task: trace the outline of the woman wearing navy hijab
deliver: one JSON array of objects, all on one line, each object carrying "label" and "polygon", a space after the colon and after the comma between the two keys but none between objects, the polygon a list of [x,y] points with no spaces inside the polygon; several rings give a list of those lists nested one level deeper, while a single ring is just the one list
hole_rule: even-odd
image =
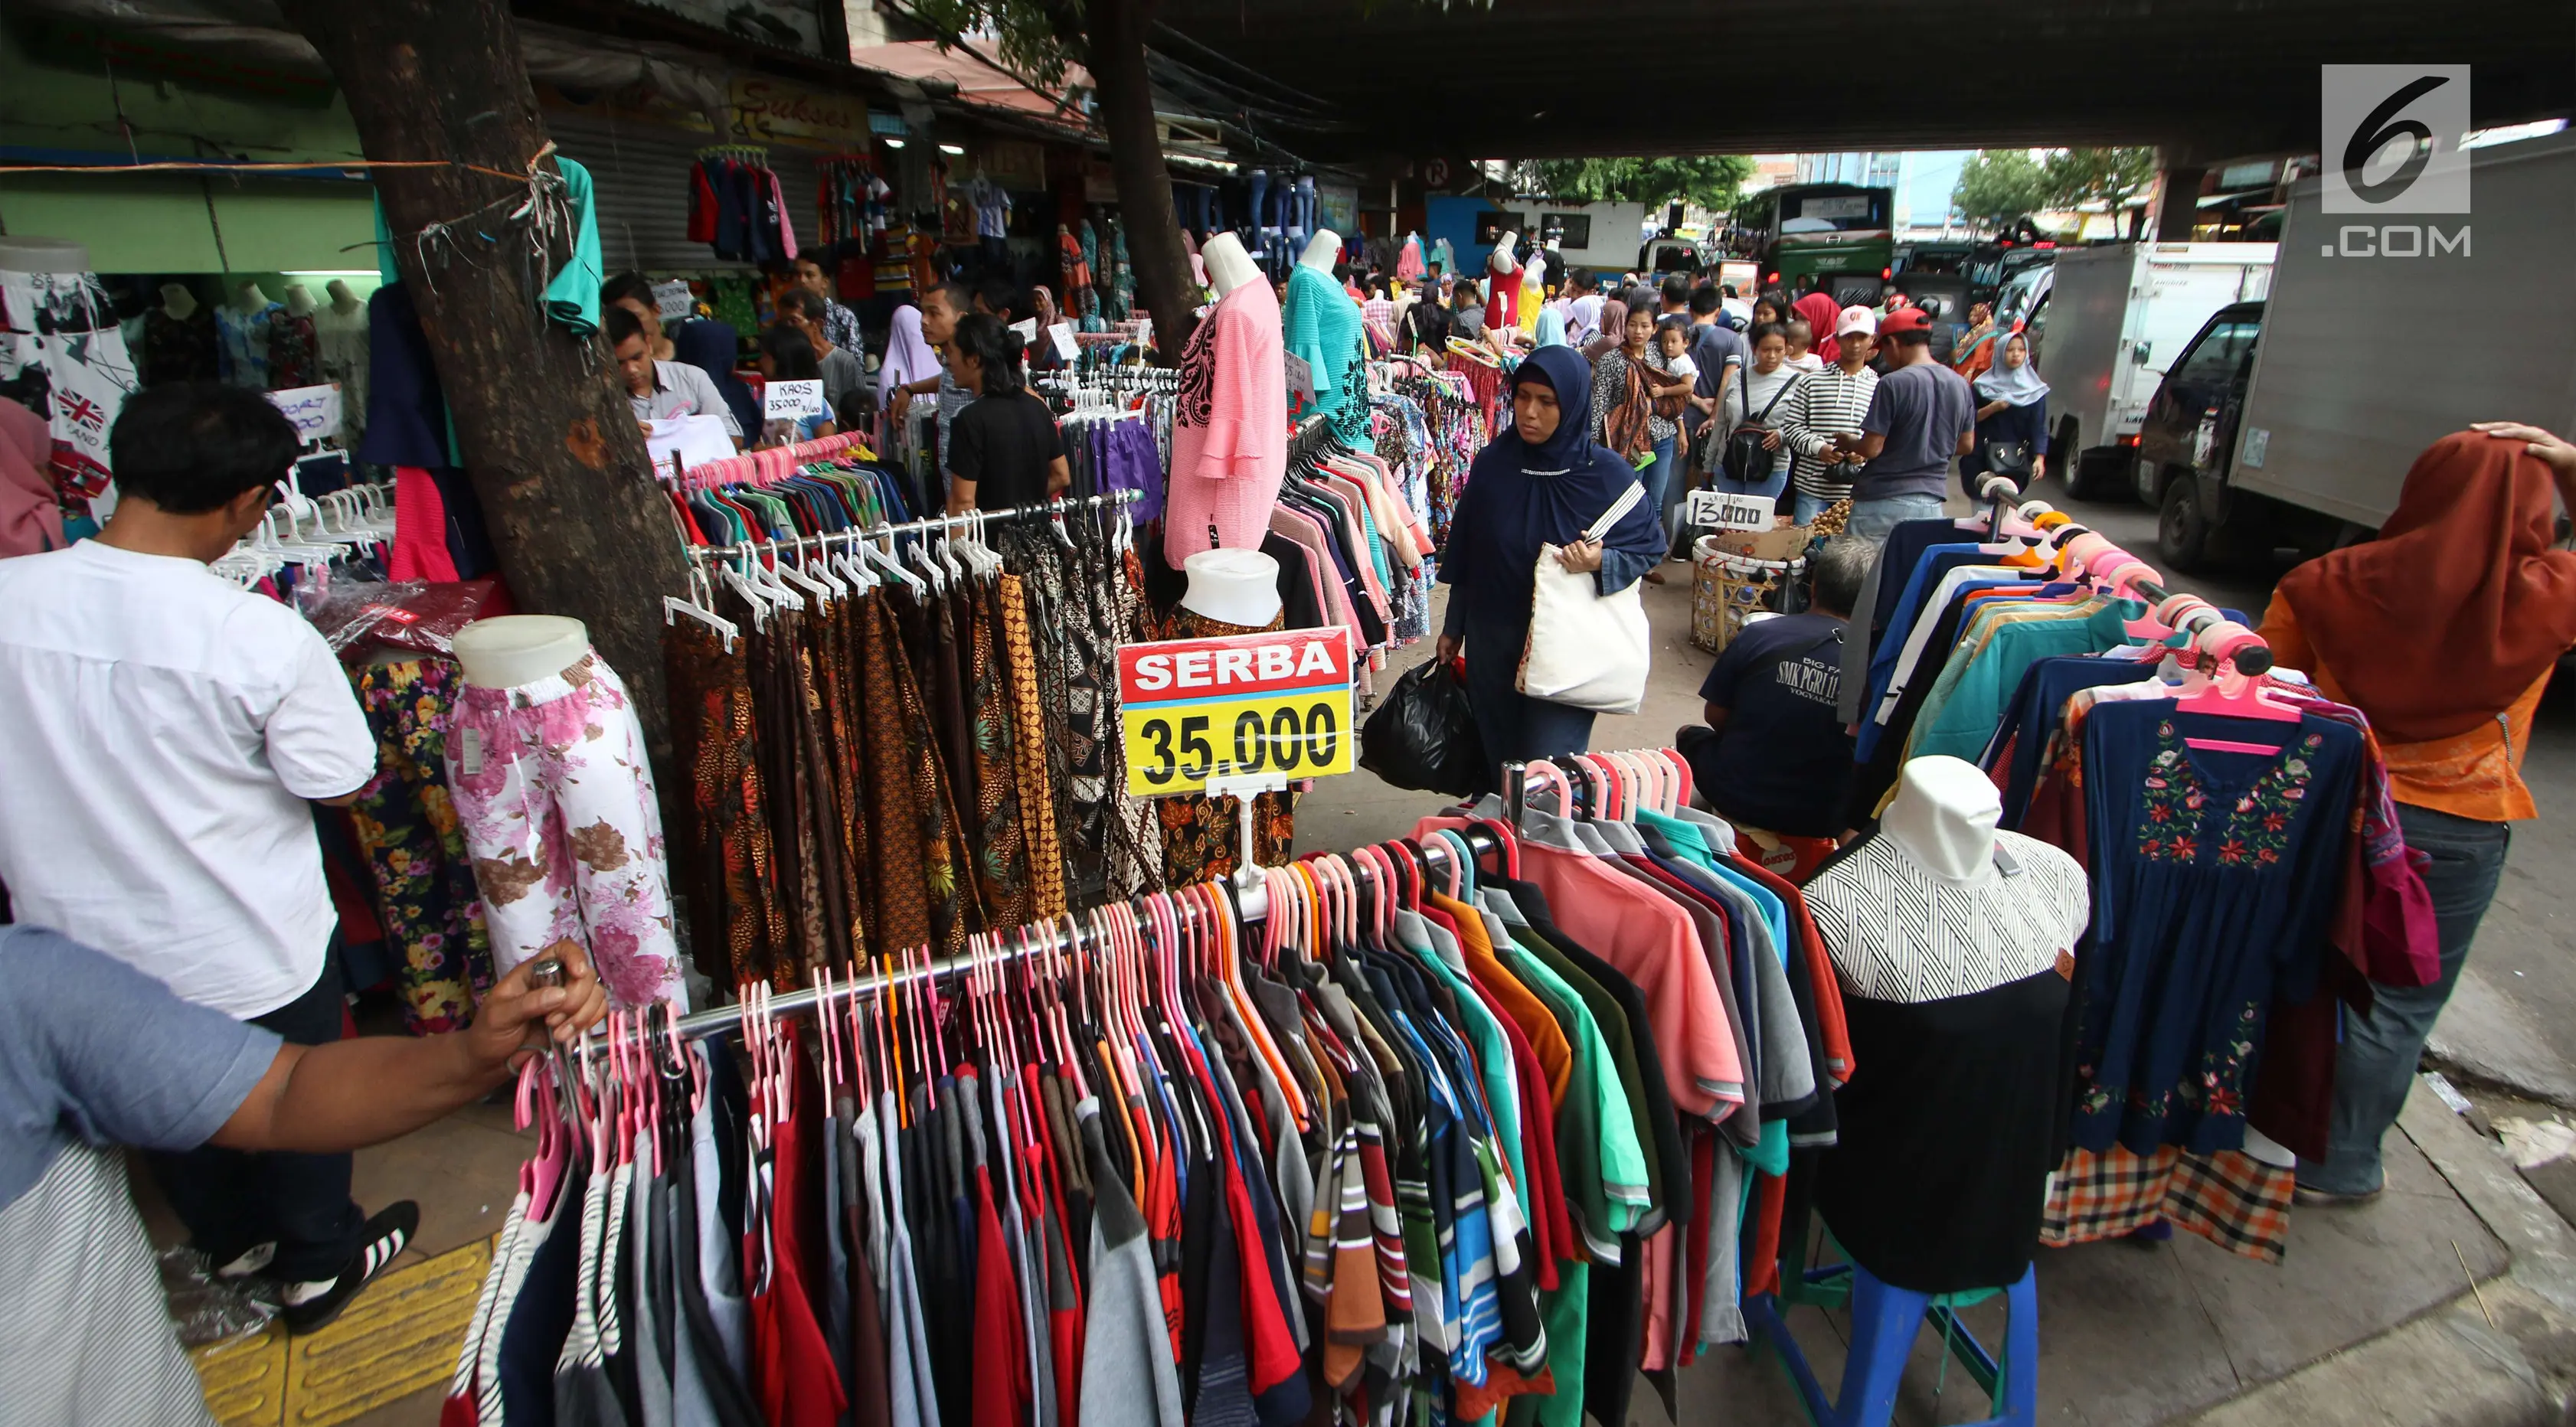
[{"label": "woman wearing navy hijab", "polygon": [[1583,751],[1589,743],[1594,713],[1529,697],[1515,688],[1531,616],[1535,567],[1542,544],[1558,544],[1566,569],[1595,574],[1599,594],[1612,594],[1631,585],[1662,558],[1666,548],[1651,502],[1638,502],[1599,543],[1579,539],[1639,477],[1629,464],[1589,438],[1590,364],[1570,346],[1548,346],[1533,351],[1514,376],[1512,423],[1475,458],[1440,559],[1439,579],[1452,587],[1436,654],[1445,661],[1465,650],[1467,691],[1489,765]]}]

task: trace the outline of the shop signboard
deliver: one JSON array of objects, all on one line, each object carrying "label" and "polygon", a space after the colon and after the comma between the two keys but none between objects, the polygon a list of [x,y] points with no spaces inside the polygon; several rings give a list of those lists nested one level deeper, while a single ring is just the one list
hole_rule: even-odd
[{"label": "shop signboard", "polygon": [[646,0],[650,7],[679,15],[735,38],[812,55],[822,55],[824,31],[818,7],[813,0]]},{"label": "shop signboard", "polygon": [[1205,790],[1211,779],[1306,778],[1349,772],[1354,765],[1351,645],[1345,629],[1334,627],[1126,645],[1118,651],[1122,729],[1131,795],[1162,796]]},{"label": "shop signboard", "polygon": [[865,148],[871,129],[866,102],[852,95],[830,92],[763,75],[735,74],[729,94],[735,140],[750,143],[780,142],[830,148]]}]

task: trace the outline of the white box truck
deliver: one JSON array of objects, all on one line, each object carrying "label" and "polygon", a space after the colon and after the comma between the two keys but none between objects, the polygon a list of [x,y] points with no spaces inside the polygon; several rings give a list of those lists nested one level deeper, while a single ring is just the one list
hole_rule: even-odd
[{"label": "white box truck", "polygon": [[2264,297],[2270,286],[2277,245],[2251,242],[2125,242],[2059,250],[2045,310],[2043,378],[2049,382],[2050,465],[2066,475],[2071,495],[2090,499],[2121,489],[2146,408],[2171,364],[2211,315],[2227,304]]},{"label": "white box truck", "polygon": [[2244,554],[2292,544],[2311,555],[2372,533],[2392,510],[2414,457],[2438,438],[2481,420],[2519,420],[2576,435],[2576,130],[2473,150],[2470,214],[2327,214],[2314,177],[2298,183],[2290,198],[2269,300],[2220,311],[2192,342],[2149,408],[2135,467],[2136,490],[2160,514],[2160,541],[2169,562],[2184,568],[2215,545]]}]

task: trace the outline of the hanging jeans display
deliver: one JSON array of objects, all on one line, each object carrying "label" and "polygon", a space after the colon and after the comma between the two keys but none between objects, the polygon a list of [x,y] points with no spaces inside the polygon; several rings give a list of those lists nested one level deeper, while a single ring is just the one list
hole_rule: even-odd
[{"label": "hanging jeans display", "polygon": [[641,729],[619,677],[593,652],[556,675],[507,689],[462,688],[447,753],[450,785],[483,897],[498,975],[566,938],[585,946],[614,1006],[631,1007],[666,999],[685,1006],[663,856],[663,836]]}]

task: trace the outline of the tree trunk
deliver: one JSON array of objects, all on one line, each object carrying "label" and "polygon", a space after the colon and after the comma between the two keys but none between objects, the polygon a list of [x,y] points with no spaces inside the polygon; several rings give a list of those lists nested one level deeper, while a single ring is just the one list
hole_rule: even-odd
[{"label": "tree trunk", "polygon": [[[577,618],[630,690],[654,752],[665,756],[670,746],[659,648],[660,598],[686,587],[686,559],[603,339],[580,340],[542,316],[541,282],[525,259],[524,229],[506,216],[526,187],[463,168],[377,169],[375,181],[400,273],[413,294],[461,450],[511,590],[523,609]],[[286,18],[316,46],[344,93],[369,160],[450,160],[519,175],[547,141],[507,7],[498,0],[280,0]],[[412,233],[472,215],[456,227],[455,259],[424,261]]]},{"label": "tree trunk", "polygon": [[1094,81],[1140,301],[1152,315],[1157,352],[1165,364],[1175,364],[1196,322],[1197,290],[1181,231],[1155,116],[1143,40],[1151,24],[1151,0],[1090,0],[1084,7],[1089,67]]}]

